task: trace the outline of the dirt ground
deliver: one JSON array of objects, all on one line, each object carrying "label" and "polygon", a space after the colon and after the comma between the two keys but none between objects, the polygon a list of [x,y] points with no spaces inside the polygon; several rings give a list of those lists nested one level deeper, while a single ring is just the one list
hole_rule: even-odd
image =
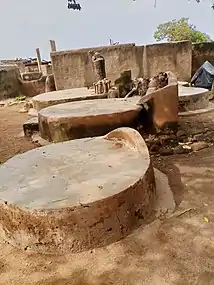
[{"label": "dirt ground", "polygon": [[28,119],[28,115],[24,113],[19,113],[18,110],[21,109],[20,105],[13,105],[15,106],[5,107],[0,107],[0,163],[4,162],[11,157],[19,153],[22,153],[26,151],[35,147],[31,142],[31,141],[19,136],[22,131],[22,124]]},{"label": "dirt ground", "polygon": [[[99,249],[79,254],[60,256],[46,256],[24,252],[0,241],[0,284],[9,285],[73,285],[108,285],[112,284],[119,285],[185,285],[189,284],[200,285],[214,285],[214,185],[214,146],[199,152],[190,154],[164,157],[153,157],[154,165],[167,174],[177,205],[176,211],[171,217],[164,220],[157,220],[144,228],[140,227],[124,240]],[[0,108],[0,161],[4,162],[15,154],[23,152],[35,146],[26,138],[17,137],[22,129],[21,125],[27,119],[27,115],[18,113],[17,106]],[[191,120],[195,126],[214,127],[214,113],[210,113]]]}]

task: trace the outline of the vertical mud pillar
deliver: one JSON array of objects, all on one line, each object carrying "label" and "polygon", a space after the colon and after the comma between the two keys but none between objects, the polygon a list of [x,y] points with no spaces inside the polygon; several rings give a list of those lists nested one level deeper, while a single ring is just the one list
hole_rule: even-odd
[{"label": "vertical mud pillar", "polygon": [[150,73],[148,64],[147,49],[145,44],[143,54],[143,76],[144,78],[148,78],[150,77]]},{"label": "vertical mud pillar", "polygon": [[51,53],[52,52],[56,52],[56,44],[54,40],[50,40]]},{"label": "vertical mud pillar", "polygon": [[96,82],[100,80],[104,80],[102,79],[106,78],[105,61],[104,57],[102,56],[97,52],[92,56],[93,65],[94,65],[95,76],[95,80]]},{"label": "vertical mud pillar", "polygon": [[37,59],[38,68],[39,72],[43,73],[42,72],[41,63],[41,57],[39,48],[36,49]]},{"label": "vertical mud pillar", "polygon": [[56,91],[55,81],[54,78],[53,74],[49,75],[48,75],[45,82],[45,92],[49,92]]}]

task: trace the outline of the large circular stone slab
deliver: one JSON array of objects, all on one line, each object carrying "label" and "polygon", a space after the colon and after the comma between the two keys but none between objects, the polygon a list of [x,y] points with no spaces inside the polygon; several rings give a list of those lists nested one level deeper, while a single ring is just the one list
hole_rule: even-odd
[{"label": "large circular stone slab", "polygon": [[24,153],[9,160],[0,167],[0,179],[1,183],[0,190],[0,236],[9,243],[20,248],[43,253],[60,254],[71,252],[77,252],[105,245],[121,239],[128,234],[138,225],[144,223],[151,213],[153,200],[156,194],[154,174],[146,144],[138,132],[133,129],[125,128],[120,128],[103,137],[75,140],[63,143],[53,144]]},{"label": "large circular stone slab", "polygon": [[41,94],[40,94],[32,98],[33,107],[38,111],[44,108],[55,105],[63,103],[70,102],[86,100],[103,98],[107,95],[98,95],[94,94],[94,91],[86,88],[77,88],[73,89],[55,91]]},{"label": "large circular stone slab", "polygon": [[116,128],[124,126],[125,127],[129,127],[134,125],[142,108],[136,105],[136,100],[108,99],[100,99],[98,100],[93,100],[68,103],[52,106],[39,111],[39,129],[41,137],[51,142],[60,142],[73,139],[98,136],[103,135]]},{"label": "large circular stone slab", "polygon": [[179,112],[193,111],[195,110],[207,108],[209,105],[209,91],[206,89],[202,88],[190,87],[186,87],[179,85]]}]

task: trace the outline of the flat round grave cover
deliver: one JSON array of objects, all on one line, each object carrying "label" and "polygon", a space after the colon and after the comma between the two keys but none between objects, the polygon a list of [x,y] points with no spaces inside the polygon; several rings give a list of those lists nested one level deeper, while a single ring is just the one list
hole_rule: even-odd
[{"label": "flat round grave cover", "polygon": [[150,215],[155,194],[155,186],[153,169],[151,165],[147,146],[137,131],[127,128],[122,128],[111,132],[105,137],[90,138],[49,145],[45,147],[39,148],[14,157],[0,167],[0,178],[1,182],[0,191],[1,202],[0,207],[0,235],[7,241],[16,246],[26,249],[38,251],[44,253],[57,253],[76,252],[110,243],[125,236],[139,223],[139,218],[142,222]]},{"label": "flat round grave cover", "polygon": [[208,108],[209,106],[209,90],[202,88],[193,87],[189,87],[179,86],[179,112],[185,112],[198,110]]},{"label": "flat round grave cover", "polygon": [[96,99],[103,98],[105,95],[102,94],[100,95],[95,94],[93,90],[86,88],[73,88],[75,89],[60,90],[46,93],[40,94],[32,98],[33,105],[34,109],[38,111],[44,108],[58,104],[69,102],[85,100]]},{"label": "flat round grave cover", "polygon": [[180,85],[178,86],[179,90],[179,100],[189,100],[189,98],[194,97],[199,97],[205,95],[206,95],[208,94],[208,90],[204,88],[189,87],[185,87],[185,86]]},{"label": "flat round grave cover", "polygon": [[98,100],[92,100],[77,102],[73,102],[52,106],[39,111],[39,126],[40,134],[42,138],[52,142],[60,142],[72,139],[74,139],[104,135],[115,128],[122,127],[129,127],[135,124],[142,108],[136,104],[136,99],[100,99]]}]

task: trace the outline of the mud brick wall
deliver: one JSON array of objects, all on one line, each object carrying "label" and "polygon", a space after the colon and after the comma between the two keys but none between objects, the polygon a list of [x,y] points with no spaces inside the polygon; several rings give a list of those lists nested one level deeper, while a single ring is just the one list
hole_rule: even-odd
[{"label": "mud brick wall", "polygon": [[81,87],[87,87],[92,86],[95,80],[93,67],[91,57],[88,53],[91,50],[99,51],[105,58],[106,62],[106,72],[109,79],[113,81],[117,79],[122,71],[129,69],[131,69],[133,78],[146,76],[151,77],[161,71],[166,71],[168,70],[174,72],[180,80],[189,80],[191,77],[192,53],[192,46],[190,42],[179,42],[175,43],[169,43],[141,46],[135,46],[135,44],[130,44],[93,48],[55,52],[51,53],[52,66],[57,90]]},{"label": "mud brick wall", "polygon": [[192,47],[192,75],[196,72],[199,67],[206,61],[209,61],[213,66],[214,64],[214,42],[211,42],[207,43],[203,43],[193,44]]},{"label": "mud brick wall", "polygon": [[22,60],[0,60],[1,63],[5,65],[14,65],[18,66],[19,69],[21,73],[24,72],[25,72],[25,68],[24,61]]},{"label": "mud brick wall", "polygon": [[26,81],[20,79],[19,81],[20,85],[19,89],[20,93],[21,94],[28,97],[32,97],[37,95],[40,94],[45,93],[45,85],[46,77],[48,77],[44,75],[40,77],[40,78],[36,80]]},{"label": "mud brick wall", "polygon": [[92,86],[95,79],[91,56],[87,53],[91,50],[97,51],[101,53],[105,58],[106,62],[106,70],[108,78],[113,81],[118,78],[121,72],[127,69],[132,69],[132,75],[138,77],[143,72],[142,69],[143,51],[144,47],[136,47],[135,44],[126,44],[124,45],[110,46],[66,51],[58,52],[51,53],[53,71],[55,78],[56,86],[58,90],[71,88],[88,86]]},{"label": "mud brick wall", "polygon": [[181,42],[164,43],[149,45],[145,46],[144,55],[145,59],[144,64],[145,73],[146,73],[148,77],[151,77],[162,71],[171,71],[177,76],[178,80],[182,80],[187,81],[191,78],[192,52],[192,44],[186,40]]},{"label": "mud brick wall", "polygon": [[19,88],[20,86],[18,78],[20,78],[21,74],[20,76],[19,68],[15,65],[0,65],[0,100],[8,99],[9,98],[13,98],[19,96]]}]

